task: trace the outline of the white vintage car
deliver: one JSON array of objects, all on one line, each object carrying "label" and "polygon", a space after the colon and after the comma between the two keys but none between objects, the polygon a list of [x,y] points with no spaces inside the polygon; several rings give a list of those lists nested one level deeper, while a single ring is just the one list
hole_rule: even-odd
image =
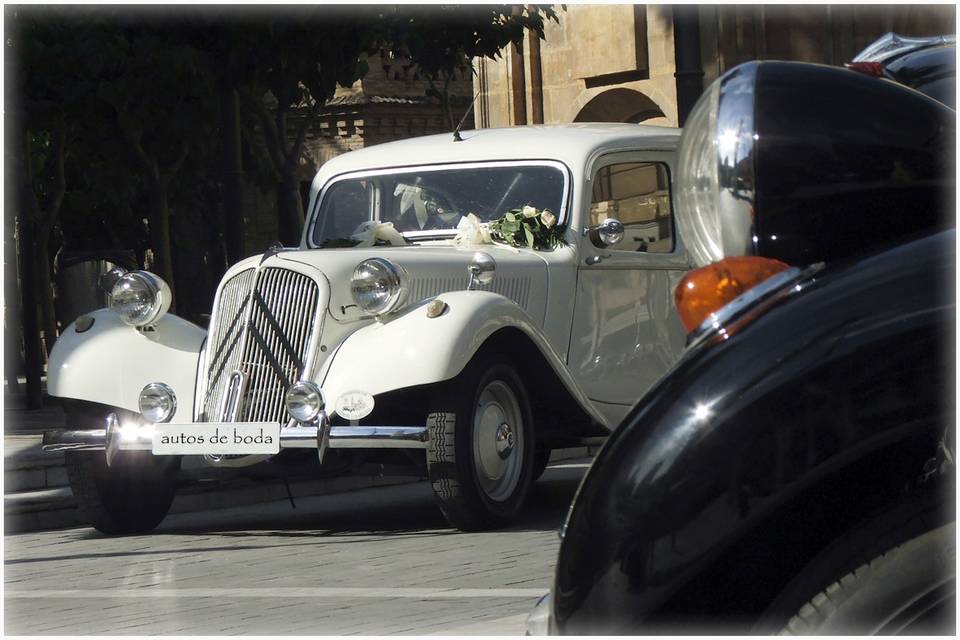
[{"label": "white vintage car", "polygon": [[[169,313],[169,288],[155,275],[140,271],[123,274],[113,288],[111,307],[83,316],[66,329],[50,356],[48,389],[68,406],[68,428],[45,434],[47,450],[66,450],[71,483],[84,515],[106,533],[149,531],[163,519],[172,501],[182,456],[195,456],[211,467],[254,465],[271,457],[279,463],[290,448],[317,450],[322,466],[346,460],[400,458],[429,478],[441,509],[451,524],[464,530],[501,524],[516,516],[553,450],[607,435],[642,393],[668,369],[684,346],[685,333],[673,309],[673,288],[691,265],[674,217],[670,186],[680,130],[625,123],[467,131],[460,141],[448,134],[394,142],[348,153],[326,163],[314,180],[305,230],[298,248],[273,250],[233,265],[219,285],[208,331]],[[514,223],[530,217],[560,240],[553,246],[512,246],[490,231],[511,210]]]}]

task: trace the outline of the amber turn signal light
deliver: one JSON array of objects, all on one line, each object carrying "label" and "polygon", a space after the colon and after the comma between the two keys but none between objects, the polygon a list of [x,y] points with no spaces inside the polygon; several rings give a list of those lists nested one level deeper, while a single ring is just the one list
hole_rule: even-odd
[{"label": "amber turn signal light", "polygon": [[688,332],[700,326],[709,316],[746,291],[789,267],[786,263],[773,259],[751,256],[729,257],[701,268],[688,272],[681,281],[675,291],[675,303],[681,320]]}]

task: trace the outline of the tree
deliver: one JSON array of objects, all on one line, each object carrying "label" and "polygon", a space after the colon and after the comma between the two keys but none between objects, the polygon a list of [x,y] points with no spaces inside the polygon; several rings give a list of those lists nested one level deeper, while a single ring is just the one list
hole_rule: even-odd
[{"label": "tree", "polygon": [[406,54],[414,61],[432,86],[431,93],[440,100],[453,130],[455,124],[447,90],[456,73],[470,73],[472,57],[483,56],[495,59],[508,43],[520,44],[527,29],[543,37],[544,18],[557,19],[553,8],[534,5],[440,5],[428,7],[366,5],[337,10],[327,7],[310,7],[282,17],[255,12],[229,26],[221,43],[227,73],[239,92],[244,109],[255,116],[275,180],[281,241],[288,245],[298,242],[304,218],[297,174],[305,137],[323,104],[333,96],[337,85],[347,87],[363,77],[368,69],[367,56],[384,51]]},{"label": "tree", "polygon": [[29,246],[22,247],[24,269],[31,271],[25,279],[37,284],[25,294],[25,306],[33,304],[26,299],[37,293],[48,351],[52,346],[57,334],[51,280],[51,236],[58,221],[67,191],[66,164],[72,145],[80,131],[84,113],[89,109],[93,88],[90,77],[100,72],[105,60],[85,55],[90,42],[83,31],[56,17],[42,17],[32,12],[14,12],[14,25],[7,43],[8,53],[19,62],[13,71],[12,92],[19,100],[13,101],[11,113],[16,123],[16,136],[8,153],[12,154],[10,166],[19,177],[22,197],[19,218]]},{"label": "tree", "polygon": [[363,7],[353,8],[348,14],[322,7],[307,7],[281,16],[252,13],[237,21],[232,21],[223,32],[220,47],[225,73],[239,94],[243,108],[256,120],[276,186],[280,239],[287,244],[297,243],[304,218],[297,171],[307,132],[322,105],[334,94],[337,84],[348,86],[367,72],[365,55],[370,36]]},{"label": "tree", "polygon": [[194,145],[202,145],[213,136],[214,113],[216,108],[213,77],[208,62],[196,45],[195,24],[175,18],[158,22],[139,23],[114,31],[119,52],[116,73],[99,81],[96,96],[112,107],[117,128],[136,167],[145,180],[149,197],[148,210],[150,241],[154,254],[153,269],[174,288],[174,278],[170,223],[170,186],[184,165]]},{"label": "tree", "polygon": [[477,57],[498,58],[505,47],[511,43],[521,47],[525,32],[529,30],[542,39],[544,35],[544,19],[559,21],[552,5],[450,5],[430,6],[398,5],[383,8],[379,16],[377,41],[385,50],[409,57],[428,81],[431,95],[439,100],[447,116],[451,130],[456,126],[449,99],[449,85],[458,73],[462,76],[472,71],[472,59]]}]

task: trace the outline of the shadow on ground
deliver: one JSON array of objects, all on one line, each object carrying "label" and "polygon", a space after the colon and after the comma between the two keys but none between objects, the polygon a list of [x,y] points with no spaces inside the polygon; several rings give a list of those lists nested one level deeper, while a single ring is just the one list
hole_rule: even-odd
[{"label": "shadow on ground", "polygon": [[[460,533],[448,524],[436,506],[428,482],[415,482],[409,484],[362,489],[338,494],[296,499],[296,510],[284,501],[213,511],[170,515],[151,535],[154,544],[160,545],[156,537],[211,534],[211,542],[220,537],[257,539],[268,537],[278,542],[275,546],[285,546],[280,540],[287,538],[320,538],[337,536],[337,544],[347,543],[352,535],[367,543],[375,535],[408,536],[454,534]],[[549,468],[532,488],[527,507],[520,519],[504,531],[555,531],[561,525],[587,464],[578,463]],[[85,528],[62,532],[61,539],[68,537],[75,540],[100,538],[105,536],[94,530]],[[257,548],[263,548],[263,542],[257,542]],[[155,546],[150,552],[158,552]]]}]

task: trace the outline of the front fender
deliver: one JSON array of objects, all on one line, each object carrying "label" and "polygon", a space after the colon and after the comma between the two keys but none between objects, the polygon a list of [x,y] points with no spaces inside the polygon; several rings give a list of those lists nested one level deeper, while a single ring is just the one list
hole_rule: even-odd
[{"label": "front fender", "polygon": [[559,554],[553,595],[554,619],[560,634],[634,634],[673,628],[687,613],[702,621],[732,621],[731,611],[745,621],[760,613],[790,577],[844,529],[900,498],[937,452],[937,440],[955,424],[954,287],[955,233],[917,242],[824,276],[721,341],[692,348],[646,395],[609,438],[586,475],[569,515]]},{"label": "front fender", "polygon": [[456,291],[437,296],[448,305],[440,317],[428,318],[426,312],[427,300],[412,306],[399,315],[382,322],[370,324],[353,333],[342,343],[319,376],[328,406],[336,406],[337,397],[346,392],[360,390],[375,396],[389,391],[448,380],[459,374],[484,343],[497,331],[507,328],[518,328],[532,341],[581,407],[600,424],[610,427],[606,419],[593,405],[569,374],[563,360],[528,314],[503,295],[482,291]]},{"label": "front fender", "polygon": [[76,331],[76,322],[67,327],[59,338],[50,354],[48,364],[48,393],[52,396],[90,401],[122,408],[137,412],[139,393],[147,383],[163,382],[173,389],[177,397],[177,408],[172,421],[191,422],[199,353],[207,331],[170,313],[163,316],[151,330],[139,330],[123,323],[117,314],[105,308],[86,315],[94,319],[92,327],[81,334]]}]

